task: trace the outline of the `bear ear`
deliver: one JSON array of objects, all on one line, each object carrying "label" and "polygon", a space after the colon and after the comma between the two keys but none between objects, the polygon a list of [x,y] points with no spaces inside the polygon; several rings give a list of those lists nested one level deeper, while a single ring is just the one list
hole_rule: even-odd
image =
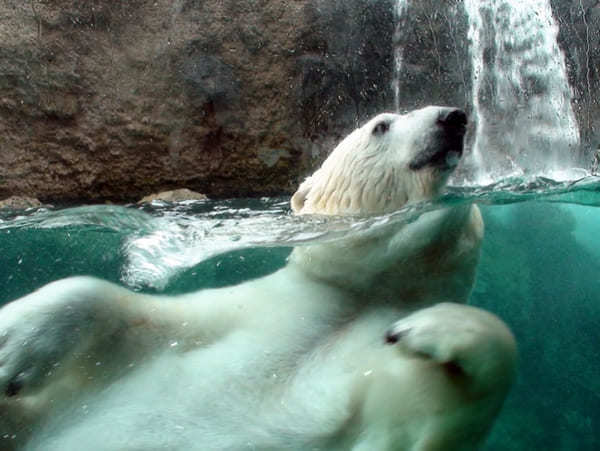
[{"label": "bear ear", "polygon": [[312,187],[312,179],[313,178],[309,177],[302,183],[298,189],[294,194],[291,199],[291,205],[293,212],[297,214],[300,213],[304,206],[307,197]]}]

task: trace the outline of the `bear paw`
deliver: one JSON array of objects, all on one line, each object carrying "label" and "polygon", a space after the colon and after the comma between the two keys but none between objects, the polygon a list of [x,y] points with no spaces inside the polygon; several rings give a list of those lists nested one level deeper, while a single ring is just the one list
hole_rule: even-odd
[{"label": "bear paw", "polygon": [[94,303],[81,302],[82,296],[77,296],[76,289],[78,284],[67,279],[49,285],[0,309],[0,394],[10,397],[31,392],[45,385],[52,375],[58,371],[65,361],[82,342],[84,334],[89,334],[90,319],[94,318],[90,306]]},{"label": "bear paw", "polygon": [[448,348],[443,331],[431,325],[412,325],[403,319],[392,326],[385,334],[385,343],[392,345],[397,345],[404,351],[415,356],[427,359],[431,359],[441,364],[446,364],[452,360],[452,354]]},{"label": "bear paw", "polygon": [[397,322],[388,330],[385,336],[386,343],[395,345],[403,352],[418,358],[429,359],[441,365],[451,374],[466,374],[477,380],[494,380],[495,376],[508,380],[515,367],[516,355],[516,346],[513,335],[505,324],[497,317],[481,309],[461,304],[442,303],[417,311]]}]

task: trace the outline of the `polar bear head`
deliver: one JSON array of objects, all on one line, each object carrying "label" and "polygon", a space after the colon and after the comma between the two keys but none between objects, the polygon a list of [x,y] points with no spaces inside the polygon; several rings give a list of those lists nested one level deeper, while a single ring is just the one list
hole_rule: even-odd
[{"label": "polar bear head", "polygon": [[[396,211],[408,203],[432,199],[440,193],[462,155],[467,118],[464,112],[454,108],[430,106],[404,115],[385,113],[377,116],[347,136],[334,150],[319,169],[302,183],[291,199],[292,208],[296,214],[350,215],[378,215]],[[483,232],[483,223],[476,205],[465,204],[445,207],[422,213],[417,219],[408,223],[392,221],[384,227],[369,229],[366,233],[349,234],[340,240],[295,247],[289,262],[314,279],[345,288],[355,293],[368,293],[369,297],[404,299],[405,303],[425,305],[442,300],[465,301],[473,284]]]},{"label": "polar bear head", "polygon": [[292,208],[296,214],[308,213],[349,215],[364,214],[379,214],[394,211],[408,202],[430,199],[437,195],[458,163],[463,151],[463,140],[466,128],[467,118],[465,112],[454,108],[430,106],[404,115],[388,113],[378,115],[346,137],[334,150],[319,169],[303,182],[291,200]]}]

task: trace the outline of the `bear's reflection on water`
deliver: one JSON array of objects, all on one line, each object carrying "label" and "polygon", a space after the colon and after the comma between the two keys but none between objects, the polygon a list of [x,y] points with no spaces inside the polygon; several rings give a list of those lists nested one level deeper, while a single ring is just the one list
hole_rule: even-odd
[{"label": "bear's reflection on water", "polygon": [[[96,278],[78,277],[55,282],[0,309],[0,381],[3,387],[0,427],[13,440],[3,440],[3,445],[33,450],[177,450],[304,449],[344,450],[473,449],[480,443],[502,403],[512,379],[516,352],[513,336],[502,321],[487,312],[463,305],[473,284],[484,227],[477,207],[464,205],[427,212],[411,224],[389,227],[373,234],[294,249],[286,266],[273,274],[235,286],[201,291],[170,298],[138,294]],[[460,109],[429,107],[405,115],[381,114],[347,136],[313,175],[303,182],[291,201],[295,214],[371,215],[394,211],[408,203],[437,197],[461,156],[467,116]]]}]

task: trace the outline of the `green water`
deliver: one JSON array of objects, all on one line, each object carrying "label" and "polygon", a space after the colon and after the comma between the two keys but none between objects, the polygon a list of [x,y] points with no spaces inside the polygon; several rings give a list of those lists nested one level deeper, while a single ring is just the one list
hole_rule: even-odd
[{"label": "green water", "polygon": [[[600,442],[600,179],[589,178],[576,182],[558,182],[542,178],[506,180],[489,187],[451,188],[440,202],[444,204],[478,202],[487,225],[481,261],[471,302],[496,313],[512,327],[520,347],[520,363],[517,381],[486,444],[485,450],[599,450]],[[91,274],[144,291],[178,293],[211,286],[221,286],[264,275],[283,265],[292,245],[338,237],[386,222],[410,220],[416,209],[369,221],[306,219],[291,217],[285,198],[150,206],[131,208],[99,206],[58,211],[0,212],[0,304],[19,297],[52,280],[76,274]],[[427,210],[438,206],[430,204],[418,207]]]}]

